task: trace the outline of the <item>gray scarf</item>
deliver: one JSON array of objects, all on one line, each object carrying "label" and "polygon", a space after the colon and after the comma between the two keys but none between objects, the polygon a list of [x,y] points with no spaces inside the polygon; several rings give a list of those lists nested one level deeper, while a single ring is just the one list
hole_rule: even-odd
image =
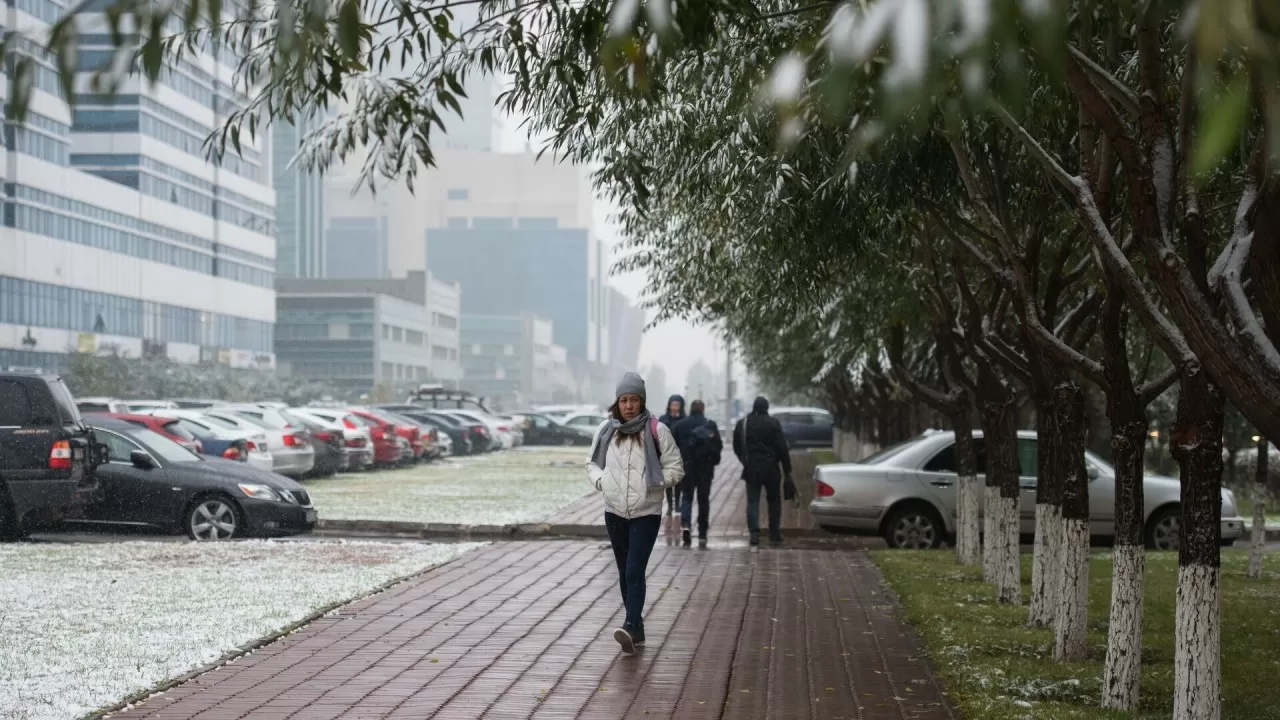
[{"label": "gray scarf", "polygon": [[644,446],[645,458],[645,475],[647,485],[651,487],[661,487],[665,484],[656,440],[649,430],[651,414],[647,411],[624,423],[612,418],[602,431],[592,457],[592,462],[602,469],[605,468],[608,447],[616,431],[626,435],[643,434],[641,439]]}]

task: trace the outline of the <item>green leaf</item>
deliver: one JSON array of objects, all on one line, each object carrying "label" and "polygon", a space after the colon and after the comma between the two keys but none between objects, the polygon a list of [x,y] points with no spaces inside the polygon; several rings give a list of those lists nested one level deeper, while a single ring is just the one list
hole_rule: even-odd
[{"label": "green leaf", "polygon": [[1200,93],[1199,126],[1190,164],[1192,174],[1199,177],[1208,174],[1218,162],[1232,150],[1242,131],[1249,103],[1248,79],[1246,73],[1239,73],[1221,94]]},{"label": "green leaf", "polygon": [[358,0],[346,0],[339,6],[338,19],[338,36],[340,47],[344,55],[352,61],[357,61],[360,51],[360,42],[361,24],[360,9]]}]

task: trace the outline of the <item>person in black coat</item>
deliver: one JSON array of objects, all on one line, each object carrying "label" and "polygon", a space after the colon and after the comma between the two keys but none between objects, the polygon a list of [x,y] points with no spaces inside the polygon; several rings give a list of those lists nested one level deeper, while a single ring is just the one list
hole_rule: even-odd
[{"label": "person in black coat", "polygon": [[751,546],[759,545],[759,502],[761,490],[765,492],[768,508],[770,544],[781,545],[781,481],[785,478],[790,494],[794,494],[790,452],[779,421],[768,415],[769,402],[765,397],[756,397],[752,412],[737,423],[734,430],[733,451],[744,467],[742,476],[747,485],[747,520]]},{"label": "person in black coat", "polygon": [[[658,420],[670,429],[674,428],[675,424],[686,417],[685,408],[685,399],[680,394],[670,396],[666,412]],[[677,488],[668,488],[666,491],[667,513],[668,518],[675,515],[679,496]]]},{"label": "person in black coat", "polygon": [[705,416],[705,404],[700,400],[696,400],[691,404],[689,416],[674,425],[672,432],[683,459],[685,476],[680,485],[681,501],[681,519],[683,543],[687,547],[691,545],[691,526],[693,501],[696,494],[698,505],[698,523],[699,547],[706,548],[710,514],[709,505],[710,488],[716,467],[720,462],[723,443],[716,423]]}]

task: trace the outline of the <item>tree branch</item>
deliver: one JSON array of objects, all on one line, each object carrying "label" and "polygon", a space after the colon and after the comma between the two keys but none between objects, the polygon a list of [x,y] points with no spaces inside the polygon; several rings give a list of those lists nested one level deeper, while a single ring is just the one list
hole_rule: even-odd
[{"label": "tree branch", "polygon": [[1175,366],[1170,366],[1157,377],[1144,383],[1137,388],[1136,392],[1143,407],[1148,405],[1167,390],[1179,376],[1179,368]]},{"label": "tree branch", "polygon": [[1099,65],[1072,43],[1067,46],[1070,56],[1080,63],[1083,70],[1088,74],[1092,81],[1127,113],[1136,119],[1140,112],[1138,96],[1120,80]]}]

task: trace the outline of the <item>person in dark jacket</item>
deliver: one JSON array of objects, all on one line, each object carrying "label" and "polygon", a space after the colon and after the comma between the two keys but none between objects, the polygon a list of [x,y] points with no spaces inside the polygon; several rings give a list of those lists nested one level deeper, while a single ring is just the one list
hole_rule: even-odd
[{"label": "person in dark jacket", "polygon": [[[686,417],[685,408],[685,400],[682,395],[676,394],[669,397],[666,413],[659,417],[659,421],[670,429],[678,422]],[[667,517],[673,517],[676,511],[679,495],[678,488],[668,488],[666,492],[667,512]]]},{"label": "person in dark jacket", "polygon": [[683,544],[687,547],[691,545],[691,526],[693,501],[696,494],[698,505],[698,525],[699,547],[706,548],[710,514],[709,505],[710,488],[716,466],[720,463],[723,443],[716,423],[705,416],[705,404],[700,400],[696,400],[691,404],[689,416],[675,424],[672,431],[683,460],[685,475],[680,485],[681,499],[681,519]]},{"label": "person in dark jacket", "polygon": [[761,489],[765,492],[768,508],[769,532],[771,545],[782,544],[781,527],[781,482],[784,476],[787,483],[793,486],[790,453],[780,423],[768,415],[769,402],[765,397],[756,397],[752,412],[737,423],[734,430],[733,447],[735,455],[743,465],[743,478],[747,484],[747,520],[751,546],[759,546],[759,504]]}]

